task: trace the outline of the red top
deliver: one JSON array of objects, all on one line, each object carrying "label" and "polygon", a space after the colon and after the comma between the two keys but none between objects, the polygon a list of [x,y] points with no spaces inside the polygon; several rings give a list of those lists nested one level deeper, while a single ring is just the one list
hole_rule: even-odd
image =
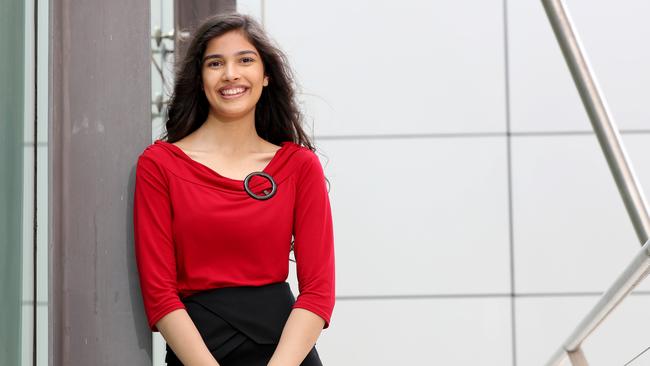
[{"label": "red top", "polygon": [[[322,166],[317,156],[307,148],[291,142],[284,142],[263,171],[272,176],[278,186],[274,196],[266,200],[255,200],[244,191],[243,181],[225,177],[188,156],[177,146],[161,140],[157,140],[143,151],[137,161],[134,203],[135,252],[145,310],[151,331],[158,331],[155,324],[172,310],[185,308],[180,299],[198,291],[231,286],[257,286],[286,281],[288,276],[291,240],[293,235],[299,294],[293,307],[309,310],[325,320],[324,329],[328,328],[335,301],[335,278],[333,229],[330,204]],[[255,176],[248,182],[252,192],[265,197],[264,189],[271,189],[271,182],[260,176]]]}]

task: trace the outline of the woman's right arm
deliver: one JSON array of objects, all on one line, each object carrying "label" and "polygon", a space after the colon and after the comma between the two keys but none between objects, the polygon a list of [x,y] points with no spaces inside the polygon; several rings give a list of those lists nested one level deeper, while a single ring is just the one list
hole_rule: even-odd
[{"label": "woman's right arm", "polygon": [[177,309],[167,314],[156,323],[158,329],[174,352],[184,365],[190,366],[220,366],[214,358],[208,349],[200,334],[185,309]]},{"label": "woman's right arm", "polygon": [[163,168],[149,155],[150,151],[145,151],[137,162],[133,212],[135,252],[141,290],[148,324],[152,331],[160,331],[172,350],[185,366],[214,366],[218,364],[208,349],[180,299],[177,286],[176,260],[175,247],[172,232],[172,206],[170,198],[168,178]]}]

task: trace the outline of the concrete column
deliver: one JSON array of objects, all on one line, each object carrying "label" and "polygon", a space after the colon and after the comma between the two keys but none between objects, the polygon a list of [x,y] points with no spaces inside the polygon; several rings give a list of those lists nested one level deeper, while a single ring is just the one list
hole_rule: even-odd
[{"label": "concrete column", "polygon": [[148,1],[114,0],[50,0],[50,100],[49,104],[50,228],[49,258],[50,262],[50,366],[122,365],[151,366],[151,334],[144,315],[133,248],[132,207],[135,165],[138,155],[151,141],[150,94],[150,10]]}]

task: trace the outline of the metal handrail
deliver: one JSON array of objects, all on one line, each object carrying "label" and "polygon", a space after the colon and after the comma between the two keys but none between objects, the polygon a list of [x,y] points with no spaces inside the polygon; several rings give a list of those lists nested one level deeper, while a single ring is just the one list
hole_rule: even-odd
[{"label": "metal handrail", "polygon": [[648,240],[637,254],[632,261],[619,276],[616,280],[601,297],[599,301],[585,317],[559,349],[548,362],[546,366],[557,365],[564,360],[568,353],[575,352],[580,349],[581,344],[598,326],[643,279],[647,276],[650,271],[650,240]]},{"label": "metal handrail", "polygon": [[632,169],[622,144],[620,136],[601,93],[592,71],[566,9],[563,0],[542,0],[544,7],[573,78],[609,166],[641,244],[645,243],[650,237],[650,217],[647,203]]},{"label": "metal handrail", "polygon": [[637,235],[641,243],[645,243],[640,251],[622,273],[603,295],[595,306],[582,321],[563,345],[553,356],[547,365],[558,365],[568,354],[574,366],[584,366],[588,364],[580,347],[582,343],[638,284],[650,271],[650,252],[648,248],[650,235],[650,217],[647,203],[624,150],[620,136],[601,93],[567,11],[563,0],[541,0],[573,78],[618,188]]}]

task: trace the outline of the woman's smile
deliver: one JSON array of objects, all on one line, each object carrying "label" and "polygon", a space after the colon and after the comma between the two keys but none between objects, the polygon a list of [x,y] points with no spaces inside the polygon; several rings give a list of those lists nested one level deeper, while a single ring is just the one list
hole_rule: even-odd
[{"label": "woman's smile", "polygon": [[242,86],[234,85],[236,86],[228,86],[221,88],[220,88],[218,92],[221,97],[225,99],[234,99],[239,97],[245,94],[249,89],[249,88]]}]

